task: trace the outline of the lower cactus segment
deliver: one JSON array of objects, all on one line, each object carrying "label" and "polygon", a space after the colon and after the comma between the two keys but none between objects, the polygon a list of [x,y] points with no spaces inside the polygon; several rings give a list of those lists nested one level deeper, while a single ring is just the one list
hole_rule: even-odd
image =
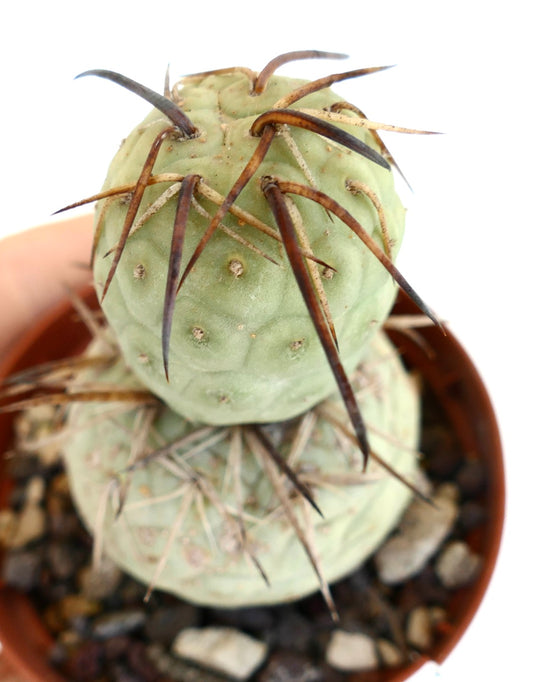
[{"label": "lower cactus segment", "polygon": [[[276,603],[293,600],[335,581],[368,558],[393,529],[411,497],[411,490],[382,464],[410,482],[416,478],[419,409],[417,387],[401,363],[390,341],[381,333],[376,336],[354,376],[353,384],[368,430],[373,454],[366,472],[361,474],[362,454],[356,446],[341,399],[335,395],[295,420],[268,425],[208,426],[192,423],[159,404],[133,410],[122,405],[83,403],[71,406],[66,434],[65,459],[73,496],[83,520],[95,536],[95,544],[119,565],[152,588],[167,590],[195,603],[223,607]],[[119,359],[107,369],[85,371],[82,381],[136,388],[138,381]],[[266,441],[272,443],[324,515],[318,514],[266,452]]]}]

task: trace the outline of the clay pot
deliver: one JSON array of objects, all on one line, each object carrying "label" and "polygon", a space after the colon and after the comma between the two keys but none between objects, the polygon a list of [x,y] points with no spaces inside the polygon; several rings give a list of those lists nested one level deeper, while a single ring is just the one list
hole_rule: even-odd
[{"label": "clay pot", "polygon": [[[461,638],[479,606],[491,578],[499,547],[504,511],[504,479],[501,444],[496,421],[487,393],[474,366],[455,338],[450,334],[444,336],[437,328],[428,327],[420,330],[428,347],[421,347],[403,334],[391,331],[391,337],[401,350],[408,365],[422,375],[449,418],[464,452],[481,459],[486,467],[488,485],[485,493],[490,502],[486,524],[467,539],[469,544],[483,559],[483,568],[475,583],[455,592],[450,608],[452,628],[442,633],[432,650],[405,668],[378,671],[354,676],[354,682],[403,682],[430,660],[442,662]],[[0,584],[0,640],[3,645],[3,655],[16,671],[31,682],[66,682],[47,662],[47,652],[52,642],[27,598]],[[88,331],[66,301],[55,311],[38,322],[0,365],[0,379],[20,369],[46,361],[78,353],[88,341]],[[0,414],[0,453],[9,449],[13,415]],[[400,296],[394,312],[415,315],[417,311],[405,297]],[[4,505],[9,492],[10,482],[0,476],[0,504]],[[85,299],[95,305],[94,292],[84,292]]]}]

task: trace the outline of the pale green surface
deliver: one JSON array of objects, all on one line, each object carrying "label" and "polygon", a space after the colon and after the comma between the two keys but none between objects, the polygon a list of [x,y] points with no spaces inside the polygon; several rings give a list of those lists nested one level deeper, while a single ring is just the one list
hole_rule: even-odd
[{"label": "pale green surface", "polygon": [[[187,418],[215,424],[279,421],[304,411],[335,390],[335,383],[282,248],[273,239],[227,215],[224,222],[278,261],[278,267],[220,232],[215,235],[177,298],[170,353],[170,383],[164,377],[161,346],[162,313],[170,241],[175,209],[175,198],[131,238],[102,307],[118,336],[126,360],[144,384]],[[274,77],[263,96],[250,97],[248,79],[241,74],[208,78],[181,88],[182,107],[202,133],[198,139],[164,142],[154,172],[197,173],[223,196],[228,192],[258,143],[248,132],[256,116],[302,82]],[[346,226],[310,200],[296,198],[314,254],[338,270],[331,280],[322,278],[339,340],[341,355],[348,372],[356,365],[363,347],[388,314],[396,292],[391,277]],[[336,199],[382,244],[378,215],[368,197],[351,195],[344,186],[347,179],[364,181],[380,196],[396,254],[403,233],[404,211],[394,190],[391,172],[313,133],[291,127],[291,133],[314,176],[318,188]],[[259,178],[268,174],[309,184],[283,139],[277,137],[257,173],[236,203],[274,228],[274,220],[259,186]],[[111,165],[104,188],[135,182],[155,135],[169,124],[156,110],[126,139]],[[101,293],[112,258],[102,256],[117,243],[128,206],[120,198],[107,207],[95,264],[96,289]],[[184,256],[185,264],[209,222],[194,209],[190,216]],[[295,107],[322,108],[341,99],[329,90],[302,99]],[[140,212],[168,186],[149,187]],[[236,279],[227,266],[235,257],[244,264],[244,274]],[[361,128],[350,126],[346,129],[374,147],[373,137]],[[144,279],[134,278],[134,270],[140,262],[146,270]],[[213,215],[217,206],[200,197],[201,205]],[[196,326],[205,332],[200,343],[191,332]],[[291,351],[291,342],[304,340],[298,352]]]},{"label": "pale green surface", "polygon": [[[288,601],[318,589],[317,579],[291,525],[284,516],[266,475],[255,457],[245,446],[239,471],[242,492],[239,498],[229,436],[186,462],[177,456],[172,469],[157,461],[136,472],[129,482],[126,504],[119,518],[115,520],[116,493],[107,507],[105,516],[104,547],[110,557],[140,580],[149,583],[176,523],[181,523],[169,547],[167,562],[155,585],[194,602],[222,606],[236,606]],[[310,442],[296,467],[305,481],[305,472],[315,474],[324,485],[312,485],[323,519],[297,496],[291,493],[292,506],[301,524],[312,524],[311,535],[327,581],[334,581],[364,561],[393,529],[410,498],[410,491],[372,461],[366,474],[361,474],[361,455],[320,417]],[[381,332],[373,341],[355,384],[373,449],[397,470],[413,481],[417,468],[417,446],[419,422],[418,395],[414,381],[408,376],[390,344]],[[71,489],[81,516],[89,528],[94,528],[113,474],[124,470],[132,452],[132,430],[140,425],[138,412],[95,421],[95,415],[104,413],[110,406],[84,404],[72,407],[68,425],[74,430],[64,449]],[[193,425],[165,408],[150,435],[151,447],[160,446],[194,429]],[[235,520],[240,498],[245,501],[243,518],[249,546],[269,577],[272,586],[267,587],[249,559],[240,550]],[[99,381],[136,385],[121,363],[101,374]],[[334,485],[326,479],[338,475],[358,474],[358,485]],[[199,491],[214,490],[219,501],[229,513],[225,517],[208,497]],[[342,403],[336,398],[331,401],[344,423],[348,423]],[[200,485],[182,473],[192,466],[199,476]],[[287,456],[288,442],[278,447]],[[191,495],[191,507],[186,507],[185,500]]]}]

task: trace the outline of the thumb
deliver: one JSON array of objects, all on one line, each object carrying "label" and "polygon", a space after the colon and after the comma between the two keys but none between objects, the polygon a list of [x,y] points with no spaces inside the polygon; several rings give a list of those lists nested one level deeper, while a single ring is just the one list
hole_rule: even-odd
[{"label": "thumb", "polygon": [[65,297],[66,288],[78,289],[92,280],[89,265],[92,237],[92,215],[86,215],[27,230],[0,240],[0,358],[34,320]]}]

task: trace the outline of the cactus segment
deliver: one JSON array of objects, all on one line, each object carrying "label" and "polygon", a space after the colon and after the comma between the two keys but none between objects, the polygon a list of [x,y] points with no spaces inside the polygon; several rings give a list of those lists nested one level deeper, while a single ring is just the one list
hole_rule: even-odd
[{"label": "cactus segment", "polygon": [[[341,367],[345,376],[357,363],[366,344],[387,316],[397,291],[395,281],[414,293],[392,264],[403,234],[404,214],[376,131],[380,126],[339,104],[339,98],[327,89],[329,84],[384,68],[354,70],[307,82],[274,76],[271,65],[261,77],[234,68],[186,78],[167,93],[198,131],[192,138],[175,137],[157,108],[127,138],[110,166],[97,211],[94,257],[95,282],[105,314],[117,335],[127,361],[141,381],[173,409],[191,420],[215,424],[257,423],[284,420],[305,411],[332,392],[342,372],[331,373],[331,365]],[[291,218],[299,225],[297,248],[304,256],[312,285],[303,292],[294,279],[291,261],[275,242],[283,242],[265,190],[265,178],[274,178],[289,204]],[[366,437],[346,380],[347,408],[367,456]],[[322,339],[307,311],[315,299],[329,329]],[[324,119],[330,107],[336,107],[332,122]],[[353,239],[354,224],[358,226],[362,244]],[[306,111],[292,107],[301,99]],[[334,343],[324,347],[328,335]],[[369,253],[364,245],[374,244]]]},{"label": "cactus segment", "polygon": [[[267,425],[208,426],[191,423],[165,407],[117,411],[116,405],[80,404],[70,407],[64,452],[71,487],[80,515],[95,536],[95,545],[152,589],[167,590],[199,604],[228,607],[289,601],[329,585],[366,559],[392,530],[413,492],[382,465],[390,466],[399,477],[412,481],[416,478],[419,417],[418,390],[383,333],[376,335],[355,375],[353,384],[369,433],[370,447],[379,457],[371,458],[366,474],[360,472],[362,453],[341,427],[351,429],[340,398],[334,395],[301,417],[287,422]],[[77,381],[135,388],[139,383],[120,359],[114,364],[84,371]],[[296,490],[285,469],[279,467],[268,454],[269,441],[309,491],[322,513],[321,517]],[[98,341],[91,352],[99,356]]]}]

